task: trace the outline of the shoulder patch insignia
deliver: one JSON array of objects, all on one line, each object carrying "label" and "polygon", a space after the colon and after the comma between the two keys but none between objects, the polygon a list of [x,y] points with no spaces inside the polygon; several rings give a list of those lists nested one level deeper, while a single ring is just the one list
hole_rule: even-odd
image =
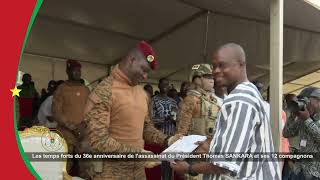
[{"label": "shoulder patch insignia", "polygon": [[193,65],[192,69],[195,70],[199,69],[200,67],[200,65],[198,63],[197,65]]}]

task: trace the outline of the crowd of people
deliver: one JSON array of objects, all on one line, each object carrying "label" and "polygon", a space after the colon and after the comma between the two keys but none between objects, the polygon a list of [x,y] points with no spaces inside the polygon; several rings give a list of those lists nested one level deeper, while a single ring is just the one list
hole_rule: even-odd
[{"label": "crowd of people", "polygon": [[[154,92],[153,87],[147,83],[143,88],[139,85],[148,78],[150,72],[156,70],[158,62],[155,52],[148,43],[141,41],[127,53],[125,57],[114,67],[110,75],[102,80],[91,92],[81,80],[81,64],[74,60],[68,60],[66,65],[67,81],[49,81],[47,90],[43,90],[40,98],[36,90],[30,74],[23,74],[19,103],[18,130],[35,125],[40,125],[59,130],[68,144],[69,153],[93,152],[98,153],[141,153],[158,154],[183,136],[192,135],[204,135],[208,139],[202,142],[197,142],[198,146],[194,153],[222,154],[227,153],[242,153],[265,154],[276,153],[271,131],[270,106],[267,99],[262,96],[264,88],[260,82],[250,82],[247,76],[245,51],[239,44],[229,43],[221,46],[213,52],[211,64],[194,64],[190,70],[189,81],[181,83],[181,87],[179,92],[171,85],[168,78],[161,78],[158,83],[158,91]],[[209,159],[200,162],[193,159],[186,159],[173,162],[145,161],[128,161],[124,160],[114,161],[85,161],[69,159],[67,165],[68,172],[81,178],[98,180],[107,179],[167,180],[176,179],[202,179],[206,180],[225,179],[263,179],[267,180],[282,179],[292,180],[297,179],[320,179],[320,164],[317,156],[313,160],[297,159],[290,159],[264,158],[254,161],[245,158],[227,159],[223,160]],[[283,125],[282,131],[280,153],[317,153],[320,149],[320,88],[305,88],[298,97],[289,93],[284,99],[284,104],[281,121]]]}]

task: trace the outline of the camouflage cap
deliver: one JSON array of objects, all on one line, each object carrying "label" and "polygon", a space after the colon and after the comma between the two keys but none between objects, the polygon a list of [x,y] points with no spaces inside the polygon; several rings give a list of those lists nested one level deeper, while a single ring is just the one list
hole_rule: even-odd
[{"label": "camouflage cap", "polygon": [[310,97],[311,93],[318,88],[315,87],[307,87],[303,89],[297,97],[297,98],[301,99],[300,98],[306,97]]},{"label": "camouflage cap", "polygon": [[212,72],[212,65],[208,64],[195,64],[197,65],[193,65],[192,70],[191,68],[190,79],[189,77],[190,81],[194,76],[202,76],[208,74],[210,74],[211,76]]},{"label": "camouflage cap", "polygon": [[320,99],[320,89],[318,88],[314,90],[313,90],[311,94],[310,93],[310,97],[314,97]]}]

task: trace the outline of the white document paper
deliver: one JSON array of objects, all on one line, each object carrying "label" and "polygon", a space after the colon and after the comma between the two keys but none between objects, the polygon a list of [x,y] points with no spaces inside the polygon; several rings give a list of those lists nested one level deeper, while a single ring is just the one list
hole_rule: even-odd
[{"label": "white document paper", "polygon": [[[175,160],[176,159],[180,160],[184,159],[182,155],[181,157],[181,154],[189,154],[193,152],[199,145],[194,144],[199,141],[204,141],[208,138],[206,136],[196,135],[190,135],[188,136],[184,136],[162,152],[161,155],[165,155],[164,154],[168,155],[168,156],[163,156],[166,158],[159,158],[162,160],[169,161],[171,162]],[[168,157],[170,156],[167,154],[170,154],[174,156],[175,157]]]},{"label": "white document paper", "polygon": [[198,141],[203,141],[207,139],[207,137],[206,136],[196,135],[191,135],[187,136],[184,136],[180,139],[178,140],[173,144],[161,153],[172,153],[177,152],[190,153],[194,151],[198,146],[198,145],[194,144]]}]

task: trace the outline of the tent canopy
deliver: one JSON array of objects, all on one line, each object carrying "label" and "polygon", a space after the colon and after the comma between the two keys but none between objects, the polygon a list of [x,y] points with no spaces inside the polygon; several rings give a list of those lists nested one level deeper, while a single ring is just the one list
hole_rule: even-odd
[{"label": "tent canopy", "polygon": [[[22,71],[31,73],[38,86],[45,87],[48,81],[52,79],[66,79],[64,61],[69,58],[80,60],[83,65],[83,76],[86,80],[93,81],[106,74],[109,67],[115,64],[140,40],[147,40],[153,45],[158,55],[159,63],[159,69],[151,74],[149,82],[153,82],[162,77],[167,77],[174,82],[186,81],[192,65],[198,63],[211,63],[213,51],[223,44],[229,42],[234,42],[243,46],[247,55],[247,70],[250,80],[258,80],[266,84],[269,84],[269,41],[270,37],[269,22],[269,0],[226,0],[222,1],[202,0],[141,0],[129,1],[123,0],[111,1],[91,0],[93,1],[77,0],[62,1],[48,0],[43,2],[29,36],[21,64]],[[320,69],[320,11],[301,0],[284,1],[284,83]]]}]

